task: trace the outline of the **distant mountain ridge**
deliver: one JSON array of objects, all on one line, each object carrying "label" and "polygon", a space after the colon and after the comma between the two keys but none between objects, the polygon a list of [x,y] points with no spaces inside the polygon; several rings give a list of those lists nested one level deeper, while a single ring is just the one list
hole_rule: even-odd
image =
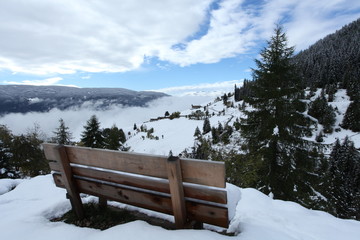
[{"label": "distant mountain ridge", "polygon": [[58,86],[41,86],[19,85],[0,85],[0,115],[11,113],[41,112],[45,112],[55,108],[63,110],[75,107],[79,107],[86,103],[88,103],[98,109],[105,109],[112,105],[137,106],[144,106],[147,102],[169,95],[159,92],[141,91],[137,91],[121,88],[82,88]]}]

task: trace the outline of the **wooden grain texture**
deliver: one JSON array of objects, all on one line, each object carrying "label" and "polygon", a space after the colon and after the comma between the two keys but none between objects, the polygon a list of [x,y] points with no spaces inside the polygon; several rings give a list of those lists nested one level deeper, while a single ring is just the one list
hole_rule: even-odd
[{"label": "wooden grain texture", "polygon": [[63,177],[63,179],[64,185],[67,191],[67,193],[70,199],[72,207],[79,219],[83,219],[84,217],[84,213],[82,204],[78,189],[74,181],[71,169],[70,164],[67,157],[66,151],[64,146],[58,146],[53,150],[54,157],[57,161],[58,162],[60,167],[60,171]]},{"label": "wooden grain texture", "polygon": [[[141,176],[134,175],[130,175],[125,173],[109,171],[103,171],[99,169],[84,168],[78,167],[72,167],[72,171],[74,175],[90,178],[94,178],[99,180],[104,181],[140,188],[156,191],[169,194],[170,192],[169,184],[167,180],[155,178],[145,178]],[[225,189],[219,188],[208,188],[200,185],[192,184],[186,184],[183,186],[184,190],[185,197],[197,199],[222,204],[227,204],[227,193]]]},{"label": "wooden grain texture", "polygon": [[46,159],[51,162],[54,161],[58,161],[56,154],[56,147],[59,146],[58,144],[44,143],[42,144]]},{"label": "wooden grain texture", "polygon": [[[172,215],[172,205],[170,197],[141,192],[134,190],[93,182],[81,179],[75,179],[76,184],[79,186],[79,191],[83,193],[90,194],[95,196],[107,198],[107,199],[124,203]],[[228,211],[226,207],[217,206],[213,206],[203,203],[199,203],[188,200],[185,202],[187,213],[187,217],[188,219],[215,225],[226,228],[228,227]],[[53,174],[55,183],[59,187],[65,188],[64,187],[61,176],[57,174]]]},{"label": "wooden grain texture", "polygon": [[184,228],[187,221],[186,212],[184,193],[182,178],[180,162],[179,158],[171,156],[167,161],[167,167],[169,184],[171,197],[173,214],[175,219],[175,224],[178,229]]},{"label": "wooden grain texture", "polygon": [[202,160],[186,159],[181,159],[181,165],[183,180],[184,182],[188,182],[198,184],[217,187],[221,188],[225,188],[226,184],[225,183],[225,167],[224,162],[215,162]]},{"label": "wooden grain texture", "polygon": [[[66,151],[70,162],[72,163],[126,172],[148,176],[157,177],[167,179],[167,173],[166,164],[167,158],[163,156],[148,155],[99,149],[86,148],[71,146],[66,146]],[[214,162],[202,160],[184,159],[180,159],[181,165],[183,181],[186,182],[223,188],[225,187],[225,168],[223,162]],[[57,146],[54,144],[43,144],[47,159],[53,160],[52,148]]]}]

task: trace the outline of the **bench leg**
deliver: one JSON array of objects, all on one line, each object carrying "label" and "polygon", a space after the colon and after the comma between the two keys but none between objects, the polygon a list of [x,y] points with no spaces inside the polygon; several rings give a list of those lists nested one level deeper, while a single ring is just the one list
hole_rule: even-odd
[{"label": "bench leg", "polygon": [[175,224],[178,229],[184,228],[186,224],[187,220],[185,202],[183,186],[182,177],[181,171],[180,160],[178,157],[174,157],[172,156],[168,158],[167,165],[168,176],[170,189],[171,197],[173,212],[175,219]]},{"label": "bench leg", "polygon": [[70,163],[68,159],[65,147],[62,145],[60,145],[55,148],[55,155],[56,159],[59,163],[60,169],[61,174],[63,178],[65,187],[67,191],[67,198],[70,200],[72,207],[76,214],[79,219],[83,219],[84,217],[84,212],[82,203],[79,192],[78,193],[77,187],[74,181],[71,168]]}]

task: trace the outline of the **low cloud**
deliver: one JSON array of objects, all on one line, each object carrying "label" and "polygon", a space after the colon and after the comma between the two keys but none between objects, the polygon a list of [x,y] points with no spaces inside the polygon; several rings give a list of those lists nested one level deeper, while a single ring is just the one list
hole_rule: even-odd
[{"label": "low cloud", "polygon": [[84,129],[83,127],[94,113],[98,118],[102,128],[111,127],[114,123],[120,128],[122,128],[127,132],[133,127],[134,123],[141,125],[144,122],[159,116],[164,116],[166,111],[173,112],[186,110],[190,108],[191,104],[201,104],[206,103],[212,99],[208,97],[166,97],[150,102],[147,107],[133,107],[113,106],[109,109],[104,111],[94,110],[90,105],[84,105],[84,107],[70,110],[62,111],[58,109],[52,109],[51,111],[44,113],[36,113],[32,112],[24,114],[8,114],[0,118],[0,123],[5,125],[16,135],[27,133],[28,130],[33,128],[35,124],[39,126],[41,131],[43,131],[47,137],[52,137],[54,132],[59,125],[59,119],[63,118],[70,131],[72,132],[75,140],[79,140]]},{"label": "low cloud", "polygon": [[155,91],[162,92],[170,95],[179,96],[213,96],[217,96],[230,92],[234,90],[234,86],[235,84],[239,86],[243,84],[243,80],[231,80],[233,81],[229,81],[210,83],[205,83],[194,85],[190,85],[173,87],[165,88],[154,90]]}]

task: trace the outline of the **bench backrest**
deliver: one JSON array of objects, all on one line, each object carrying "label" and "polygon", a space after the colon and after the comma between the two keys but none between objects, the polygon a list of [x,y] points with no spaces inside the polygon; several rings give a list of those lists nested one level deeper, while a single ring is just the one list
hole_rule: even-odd
[{"label": "bench backrest", "polygon": [[169,157],[159,156],[89,148],[51,144],[43,144],[45,154],[51,168],[56,186],[66,188],[74,210],[81,216],[82,207],[79,193],[84,193],[168,214],[174,215],[177,227],[181,228],[188,219],[228,228],[227,194],[225,188],[225,170],[224,163],[190,159],[180,159],[176,157]]}]

